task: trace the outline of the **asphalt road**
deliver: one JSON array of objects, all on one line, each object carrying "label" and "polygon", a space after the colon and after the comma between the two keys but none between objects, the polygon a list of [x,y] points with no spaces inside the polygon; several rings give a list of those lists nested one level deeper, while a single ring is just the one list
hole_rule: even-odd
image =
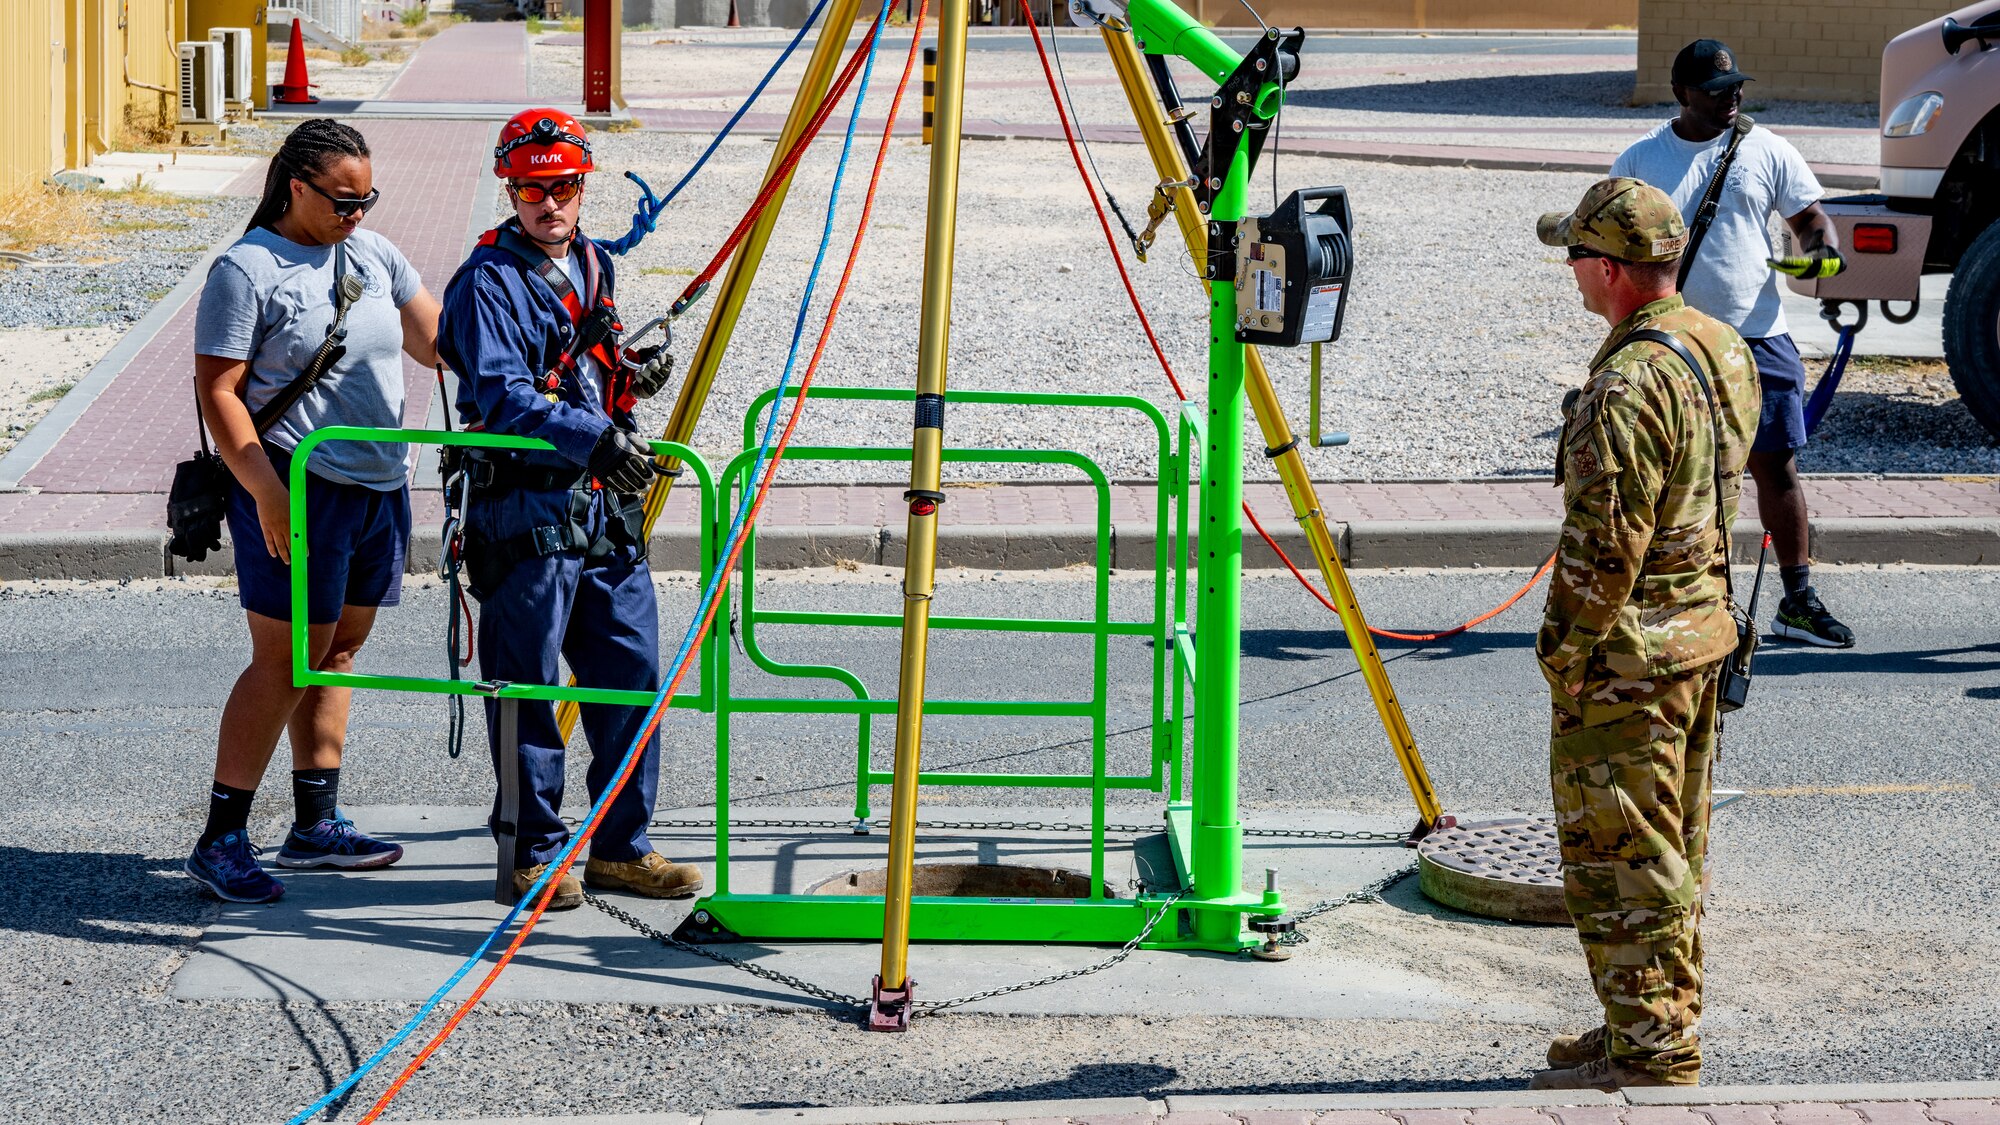
[{"label": "asphalt road", "polygon": [[[1305,55],[1403,54],[1445,56],[1496,54],[1568,55],[1595,56],[1636,53],[1636,38],[1627,36],[1484,36],[1446,35],[1430,36],[1342,35],[1309,31],[1305,45]],[[1024,28],[1018,34],[982,33],[968,36],[968,51],[1034,51],[1034,43]],[[682,46],[701,48],[753,49],[767,45],[774,54],[787,41],[774,37],[769,43],[731,39]],[[1241,53],[1256,43],[1258,36],[1231,29],[1220,34],[1223,40]],[[892,28],[883,38],[884,45],[907,41],[907,32]],[[1058,38],[1066,38],[1081,31],[1066,23],[1057,30]],[[856,33],[849,43],[859,42],[860,34]]]},{"label": "asphalt road", "polygon": [[[1729,722],[1719,783],[1752,792],[1716,818],[1717,894],[1709,921],[1708,1082],[1991,1079],[2000,1069],[2000,947],[1990,927],[2000,890],[1992,839],[2000,766],[1994,735],[2000,676],[2000,572],[1893,568],[1825,572],[1826,597],[1864,638],[1855,652],[1767,648],[1750,708]],[[174,1001],[168,984],[215,911],[178,871],[198,824],[219,705],[247,650],[232,591],[188,582],[0,586],[0,781],[0,853],[9,888],[0,905],[0,1121],[275,1120],[307,1102],[409,1015],[408,1004]],[[1072,1019],[956,1014],[907,1037],[866,1036],[821,1013],[774,1015],[741,1005],[669,1010],[617,1004],[505,1004],[482,1008],[397,1105],[404,1117],[693,1109],[745,1104],[845,1104],[1187,1092],[1512,1088],[1531,1070],[1547,1035],[1590,1018],[1579,956],[1561,930],[1481,924],[1428,906],[1405,884],[1385,905],[1351,908],[1318,925],[1314,950],[1347,951],[1490,987],[1497,1010],[1530,996],[1560,1013],[1548,1023],[1479,1018],[1296,1021],[1215,1017]],[[1288,577],[1246,584],[1242,789],[1247,818],[1289,807],[1400,814],[1410,807],[1344,643]],[[1389,645],[1392,673],[1447,807],[1468,817],[1545,807],[1545,702],[1531,654],[1534,596],[1476,634],[1422,647]],[[344,802],[365,824],[371,804],[481,804],[491,793],[479,749],[449,761],[439,699],[368,694],[356,701]],[[852,745],[835,723],[740,725],[734,774],[739,800],[794,805],[839,802]],[[935,694],[1074,693],[1088,665],[1075,640],[941,633],[931,667]],[[1516,572],[1360,573],[1363,601],[1387,627],[1434,627],[1489,607],[1524,578]],[[1077,727],[941,719],[929,728],[928,762],[1003,770],[1077,767]],[[1032,577],[945,572],[937,612],[1073,614],[1088,604],[1089,583],[1073,574]],[[416,588],[363,654],[368,670],[437,675],[442,601],[436,588]],[[894,576],[874,570],[778,576],[761,589],[769,606],[895,610]],[[852,664],[879,691],[894,681],[894,634],[827,640],[773,627],[763,638],[775,655]],[[662,790],[692,805],[708,801],[708,725],[676,712]],[[1117,731],[1145,712],[1148,652],[1134,640],[1113,649]],[[287,800],[280,771],[257,812],[261,838],[274,845]],[[664,615],[682,616],[693,595],[686,578],[663,582]],[[1119,579],[1119,610],[1143,609],[1144,582]],[[1061,795],[1009,790],[992,803],[1060,802]],[[1129,735],[1113,742],[1113,766],[1142,751]],[[738,690],[773,691],[774,680],[745,673]]]}]

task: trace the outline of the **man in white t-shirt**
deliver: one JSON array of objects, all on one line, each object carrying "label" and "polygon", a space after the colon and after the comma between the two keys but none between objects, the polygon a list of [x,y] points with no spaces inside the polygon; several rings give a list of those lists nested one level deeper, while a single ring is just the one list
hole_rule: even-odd
[{"label": "man in white t-shirt", "polygon": [[[1842,268],[1836,229],[1818,202],[1824,192],[1808,165],[1792,144],[1761,127],[1755,127],[1740,141],[1714,216],[1681,289],[1685,303],[1735,328],[1751,347],[1762,395],[1762,413],[1748,468],[1757,485],[1760,520],[1771,536],[1784,589],[1774,628],[1778,636],[1827,647],[1852,647],[1854,633],[1825,609],[1809,579],[1807,510],[1795,456],[1806,440],[1803,410],[1804,369],[1786,323],[1775,270],[1810,277],[1831,276]],[[1682,49],[1672,67],[1672,84],[1681,112],[1627,148],[1611,165],[1611,176],[1638,178],[1668,193],[1692,228],[1701,200],[1730,143],[1740,109],[1743,82],[1751,81],[1722,42],[1703,38]],[[1773,261],[1768,224],[1774,211],[1785,220],[1806,256]]]}]

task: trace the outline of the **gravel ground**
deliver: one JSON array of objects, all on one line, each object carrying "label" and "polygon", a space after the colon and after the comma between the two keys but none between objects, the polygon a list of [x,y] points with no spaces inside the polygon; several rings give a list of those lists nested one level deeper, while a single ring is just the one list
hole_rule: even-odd
[{"label": "gravel ground", "polygon": [[123,332],[121,327],[57,329],[17,329],[0,331],[0,355],[7,358],[0,366],[0,454],[4,454],[109,350]]},{"label": "gravel ground", "polygon": [[[1603,340],[1604,323],[1583,311],[1562,258],[1533,239],[1532,216],[1574,203],[1591,175],[1413,167],[1285,156],[1278,171],[1284,184],[1335,183],[1348,186],[1356,215],[1359,267],[1341,341],[1324,350],[1327,425],[1353,433],[1353,445],[1306,453],[1319,478],[1394,479],[1545,474],[1552,460],[1559,402]],[[1171,411],[1175,402],[1135,321],[1063,145],[1037,141],[968,141],[964,148],[951,389],[1134,394]],[[899,141],[891,152],[873,225],[817,385],[908,386],[913,375],[927,154],[915,141]],[[1807,471],[1926,472],[1994,471],[1994,449],[1942,378],[1870,385],[1858,378],[1801,462]],[[697,446],[718,457],[739,449],[745,405],[777,380],[819,234],[836,146],[831,141],[810,155],[764,262],[765,285],[749,300],[697,436]],[[706,262],[760,179],[773,143],[749,138],[726,142],[652,239],[624,260],[620,299],[632,321],[661,312]],[[953,443],[1010,447],[1046,441],[1093,452],[1113,478],[1154,477],[1153,440],[1144,424],[1056,409],[955,407],[950,420]],[[1142,300],[1182,383],[1195,386],[1205,363],[1205,312],[1191,269],[1170,230],[1149,263],[1130,267]],[[631,131],[598,139],[600,167],[636,171],[658,187],[673,183],[702,148],[702,137]],[[799,441],[906,445],[909,428],[904,408],[809,408]],[[841,218],[802,351],[808,357],[851,233],[873,145],[862,141],[849,171]],[[1307,418],[1308,358],[1304,349],[1267,354],[1281,399],[1297,425]],[[1150,165],[1137,145],[1096,145],[1098,167],[1136,205]],[[586,226],[621,233],[629,221],[630,185],[604,180],[586,202]],[[902,479],[898,468],[791,462],[787,479]],[[1032,468],[965,466],[959,479],[1034,475]],[[662,428],[673,403],[670,394],[642,406],[642,422]],[[690,323],[676,349],[685,360],[699,329]],[[1058,316],[1022,317],[1027,307],[1061,310]],[[1268,463],[1252,458],[1251,474],[1269,479]]]},{"label": "gravel ground", "polygon": [[[323,99],[351,99],[366,100],[380,97],[406,65],[415,45],[414,40],[393,45],[374,43],[366,45],[372,59],[361,67],[344,64],[337,53],[308,48],[308,69],[315,95]],[[287,50],[282,43],[273,43],[267,62],[267,81],[273,89],[282,82],[285,74]]]},{"label": "gravel ground", "polygon": [[[1995,693],[1993,573],[1983,569],[1833,568],[1823,576],[1865,638],[1857,651],[1830,654],[1775,644],[1760,652],[1758,699],[1731,722],[1722,782],[1758,792],[1715,819],[1717,893],[1707,922],[1709,1083],[1982,1079],[2000,1067],[1991,866],[1977,849],[1996,797],[1993,755],[1977,751]],[[192,893],[178,866],[193,831],[220,699],[245,650],[233,592],[209,580],[130,584],[22,583],[0,586],[0,657],[11,687],[0,706],[0,777],[20,798],[0,805],[0,853],[12,880],[0,927],[0,1122],[272,1121],[302,1105],[374,1050],[413,1004],[174,1001],[170,979],[218,910]],[[871,1036],[821,1014],[780,1014],[725,1003],[696,1007],[485,1003],[396,1104],[401,1119],[1169,1093],[1518,1089],[1551,1032],[1583,1026],[1589,1005],[1574,941],[1559,929],[1482,924],[1428,906],[1406,883],[1383,904],[1347,909],[1316,926],[1301,958],[1342,957],[1491,991],[1492,1002],[1546,1013],[1529,1023],[1478,1013],[1436,1021],[1167,1018],[1057,1019],[954,1013],[905,1036]],[[1245,808],[1301,806],[1402,813],[1408,801],[1350,665],[1289,577],[1246,579]],[[1454,643],[1396,652],[1392,672],[1448,806],[1472,814],[1547,801],[1529,608]],[[355,699],[348,805],[433,801],[471,807],[487,794],[476,752],[449,764],[439,752],[444,708],[434,699],[366,692]],[[1397,625],[1439,624],[1495,603],[1523,572],[1357,573],[1359,597]],[[1090,588],[1075,576],[1002,581],[946,571],[938,584],[957,612],[1068,611]],[[773,606],[855,607],[895,597],[892,573],[793,573],[760,586]],[[419,581],[362,657],[372,671],[406,658],[436,663],[437,586]],[[1019,637],[1005,647],[957,646],[932,681],[943,692],[986,664],[1006,688],[1030,669],[1067,665],[1018,659]],[[771,782],[824,784],[852,765],[827,738],[781,744]],[[697,794],[705,754],[670,755],[663,794]],[[258,808],[258,838],[274,840],[285,801],[279,772]],[[871,680],[894,667],[893,642],[855,663]],[[1911,758],[1906,733],[1920,725],[1940,754]],[[663,607],[687,604],[687,582],[664,581]],[[1070,800],[1041,790],[1014,803]],[[773,800],[746,782],[745,802]],[[982,799],[955,789],[946,804]]]},{"label": "gravel ground", "polygon": [[124,193],[106,192],[96,210],[103,230],[82,241],[38,250],[35,261],[10,271],[0,283],[0,328],[34,328],[126,326],[147,314],[215,244],[240,232],[256,201],[243,197],[177,198],[166,204],[135,204]]},{"label": "gravel ground", "polygon": [[[1385,143],[1461,145],[1613,153],[1673,113],[1672,105],[1630,106],[1634,67],[1630,42],[1605,41],[1600,54],[1412,53],[1390,40],[1371,41],[1364,51],[1307,55],[1283,125],[1294,136]],[[636,107],[733,110],[774,59],[779,45],[708,45],[688,50],[667,34],[627,36],[623,56],[623,92]],[[1752,90],[1745,110],[1786,136],[1813,162],[1873,165],[1878,154],[1875,105],[1761,100]],[[1007,123],[1051,124],[1054,117],[1033,50],[980,50],[969,62],[967,116]],[[1063,28],[1052,38],[1079,114],[1088,124],[1125,124],[1130,118],[1108,59],[1096,38]],[[541,96],[577,100],[582,82],[581,47],[545,35],[532,46],[534,92]],[[805,67],[803,46],[766,94],[765,106],[781,113]],[[1177,63],[1183,90],[1202,90],[1204,80]],[[882,50],[900,60],[905,37],[892,35]]]}]

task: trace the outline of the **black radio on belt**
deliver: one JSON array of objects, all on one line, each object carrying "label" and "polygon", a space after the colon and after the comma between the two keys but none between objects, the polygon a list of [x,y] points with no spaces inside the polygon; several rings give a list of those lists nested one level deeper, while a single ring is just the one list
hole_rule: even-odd
[{"label": "black radio on belt", "polygon": [[1323,187],[1297,190],[1268,215],[1244,219],[1238,228],[1235,282],[1237,303],[1236,340],[1243,343],[1286,347],[1334,341],[1339,336],[1353,260],[1351,212],[1344,187]]}]

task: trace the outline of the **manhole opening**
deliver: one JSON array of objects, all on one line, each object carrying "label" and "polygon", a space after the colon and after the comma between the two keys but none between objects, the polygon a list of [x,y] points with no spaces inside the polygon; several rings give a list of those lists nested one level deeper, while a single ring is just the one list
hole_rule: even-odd
[{"label": "manhole opening", "polygon": [[[1091,897],[1091,880],[1087,874],[1060,868],[997,864],[928,863],[914,865],[912,893],[920,897],[1079,899]],[[884,895],[887,885],[887,868],[871,868],[839,874],[812,885],[807,893],[818,895]],[[1104,897],[1117,897],[1107,884]]]}]

